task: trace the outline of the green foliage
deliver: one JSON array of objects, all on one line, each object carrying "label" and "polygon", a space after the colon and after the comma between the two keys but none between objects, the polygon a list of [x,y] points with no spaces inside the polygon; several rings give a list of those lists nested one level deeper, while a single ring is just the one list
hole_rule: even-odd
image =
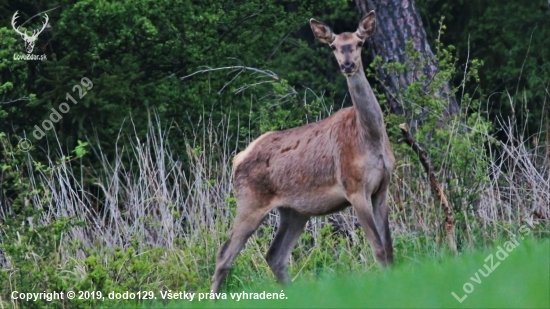
[{"label": "green foliage", "polygon": [[[27,101],[33,102],[36,98],[35,95],[26,91],[26,83],[29,77],[30,72],[24,61],[14,61],[13,56],[23,42],[14,35],[13,29],[4,27],[0,27],[0,114],[0,119],[5,124],[5,118],[19,117],[15,115],[22,110],[16,106]],[[1,132],[7,128],[1,127],[0,132]]]},{"label": "green foliage", "polygon": [[[46,132],[47,136],[57,135],[70,148],[74,148],[79,140],[98,138],[107,150],[114,144],[108,140],[119,132],[121,125],[129,115],[134,119],[134,127],[124,127],[127,132],[145,133],[147,122],[145,108],[155,108],[165,123],[184,117],[191,122],[180,124],[185,132],[190,132],[205,112],[211,110],[215,121],[230,116],[233,129],[237,129],[237,115],[247,115],[248,119],[238,119],[261,131],[286,128],[303,123],[297,96],[304,93],[302,84],[320,94],[325,88],[331,92],[330,97],[346,95],[341,89],[343,78],[338,75],[340,83],[334,85],[322,77],[327,71],[324,59],[316,55],[329,55],[328,49],[310,49],[303,39],[311,36],[307,21],[310,17],[324,15],[328,23],[339,19],[348,22],[354,19],[349,8],[354,5],[353,1],[330,1],[321,9],[313,1],[287,2],[258,0],[235,3],[183,1],[133,1],[111,2],[86,0],[76,1],[57,0],[47,3],[47,7],[59,7],[48,12],[53,30],[41,33],[35,53],[45,52],[49,60],[41,62],[13,61],[11,55],[22,46],[22,42],[13,29],[3,28],[0,38],[2,49],[0,94],[12,99],[26,97],[33,98],[26,103],[18,101],[9,105],[0,105],[0,117],[8,117],[11,123],[3,123],[0,131],[13,130],[21,135],[27,135],[63,102],[67,102],[67,94],[72,95],[77,101],[52,130]],[[271,87],[262,83],[258,76],[249,72],[223,71],[200,74],[182,81],[178,78],[206,67],[220,67],[241,65],[260,69],[275,68],[287,79]],[[82,98],[73,89],[83,76],[93,81],[93,87]],[[24,19],[37,13],[34,8],[13,7],[13,11],[18,10]],[[318,65],[312,70],[309,58],[315,58]],[[30,20],[30,26],[39,25],[39,18]],[[11,17],[7,14],[2,22],[8,25]],[[45,140],[36,141],[36,146],[42,146]],[[288,89],[299,89],[290,93],[284,93]],[[281,94],[287,97],[280,102]]]},{"label": "green foliage", "polygon": [[78,142],[78,146],[76,146],[74,152],[77,158],[82,158],[88,151],[86,150],[86,146],[90,145],[89,144],[88,142],[83,142],[79,140]]},{"label": "green foliage", "polygon": [[[427,59],[413,48],[412,42],[408,42],[405,53],[408,61],[404,63],[390,63],[382,65],[383,69],[397,75],[405,73],[415,75],[415,81],[407,87],[403,86],[397,96],[403,108],[403,115],[385,115],[391,140],[399,140],[401,135],[398,125],[404,122],[408,124],[415,139],[425,150],[436,174],[441,181],[445,181],[445,191],[458,219],[459,230],[466,229],[463,213],[474,213],[480,193],[487,186],[489,179],[487,175],[488,165],[491,159],[488,154],[486,147],[491,141],[492,124],[487,118],[487,110],[483,108],[480,99],[471,97],[465,90],[468,82],[479,82],[480,78],[478,74],[483,62],[476,59],[470,59],[464,72],[457,73],[456,68],[457,58],[454,46],[445,46],[438,40],[435,45],[435,54],[433,59]],[[409,158],[415,165],[409,170],[422,179],[428,181],[417,156],[405,143],[394,148],[397,158]],[[450,116],[445,116],[449,96],[456,96],[461,92],[460,112]],[[445,92],[445,84],[456,75],[462,76],[462,84]],[[429,78],[421,69],[430,64],[437,66],[437,73]],[[376,58],[370,66],[370,75],[380,65],[380,58]],[[440,22],[440,37],[444,28],[443,18]],[[465,236],[459,232],[458,238]],[[441,213],[437,216],[442,217]]]},{"label": "green foliage", "polygon": [[[446,35],[440,38],[446,44],[453,44],[457,46],[459,63],[466,63],[468,59],[480,59],[484,64],[479,69],[479,81],[471,81],[466,85],[467,89],[483,102],[488,104],[491,118],[499,118],[516,117],[518,123],[525,124],[525,135],[529,136],[541,130],[541,118],[545,103],[548,99],[548,93],[543,90],[548,88],[548,81],[550,77],[550,12],[547,2],[541,1],[520,2],[511,0],[461,0],[452,2],[439,0],[419,0],[417,3],[422,14],[425,26],[432,42],[437,41],[440,17],[444,16],[448,30]],[[454,79],[454,85],[462,84],[462,78]]]}]

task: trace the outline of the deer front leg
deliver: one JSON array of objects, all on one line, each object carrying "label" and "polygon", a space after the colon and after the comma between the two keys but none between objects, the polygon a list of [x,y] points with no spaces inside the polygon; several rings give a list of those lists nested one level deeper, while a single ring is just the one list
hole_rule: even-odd
[{"label": "deer front leg", "polygon": [[387,203],[387,188],[379,191],[372,196],[374,214],[374,218],[384,248],[384,252],[386,264],[390,265],[393,264],[393,250],[392,239],[390,230],[389,226],[388,213],[389,211]]},{"label": "deer front leg", "polygon": [[388,263],[386,256],[386,252],[374,220],[372,201],[369,194],[367,197],[364,193],[358,193],[348,198],[356,212],[359,222],[364,230],[374,252],[376,259],[385,267]]}]

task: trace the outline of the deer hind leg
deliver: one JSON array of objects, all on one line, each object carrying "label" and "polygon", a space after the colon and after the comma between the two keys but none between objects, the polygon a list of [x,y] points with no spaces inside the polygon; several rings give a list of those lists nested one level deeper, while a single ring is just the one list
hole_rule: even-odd
[{"label": "deer hind leg", "polygon": [[383,188],[385,189],[380,190],[372,196],[374,214],[374,218],[381,240],[384,250],[385,264],[393,265],[393,248],[391,235],[389,226],[388,215],[389,210],[387,202],[387,188]]},{"label": "deer hind leg", "polygon": [[261,201],[257,200],[238,202],[237,213],[233,224],[233,228],[228,240],[225,242],[219,250],[217,256],[215,273],[212,279],[211,289],[216,293],[220,290],[221,285],[226,277],[235,258],[243,248],[248,239],[257,229],[271,208],[272,207],[262,207]]},{"label": "deer hind leg", "polygon": [[385,251],[386,251],[377,228],[374,218],[373,211],[373,204],[370,195],[366,196],[362,194],[355,194],[348,198],[356,212],[359,221],[370,243],[378,262],[380,262],[384,267],[387,263]]},{"label": "deer hind leg", "polygon": [[278,230],[271,244],[266,256],[266,261],[273,272],[278,282],[282,284],[286,284],[290,282],[290,278],[288,274],[287,267],[291,251],[302,232],[310,216],[303,215],[289,208],[278,208],[280,215]]}]

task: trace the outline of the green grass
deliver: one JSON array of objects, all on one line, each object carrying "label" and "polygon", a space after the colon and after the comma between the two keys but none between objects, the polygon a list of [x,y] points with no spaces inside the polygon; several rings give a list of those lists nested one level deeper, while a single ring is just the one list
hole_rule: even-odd
[{"label": "green grass", "polygon": [[[440,260],[436,259],[420,262],[404,262],[394,268],[363,275],[348,275],[311,277],[303,278],[284,288],[274,284],[258,283],[257,287],[245,292],[252,293],[270,292],[279,294],[283,288],[286,300],[232,300],[230,293],[238,293],[243,291],[224,291],[228,299],[215,302],[207,300],[198,301],[196,294],[193,301],[177,301],[149,303],[143,305],[151,307],[179,308],[183,307],[204,308],[210,307],[223,308],[261,307],[278,308],[331,308],[335,307],[388,308],[404,307],[411,308],[550,308],[550,240],[536,241],[524,239],[501,261],[496,256],[497,248],[483,251],[465,253],[455,257],[450,256]],[[484,264],[491,268],[490,261],[483,261],[492,253],[494,264],[501,263],[486,277],[478,273],[480,268],[486,273]],[[461,303],[450,293],[455,292],[461,299],[465,294],[462,286],[467,283],[471,283],[474,289]],[[482,283],[474,283],[471,278],[477,280],[476,271]],[[160,299],[160,293],[155,294]]]}]

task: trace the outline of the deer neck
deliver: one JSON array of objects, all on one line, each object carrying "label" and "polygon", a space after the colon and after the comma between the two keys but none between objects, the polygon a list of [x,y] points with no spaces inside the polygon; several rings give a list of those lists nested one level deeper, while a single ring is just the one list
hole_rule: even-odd
[{"label": "deer neck", "polygon": [[352,100],[357,112],[358,124],[366,139],[371,142],[378,143],[383,141],[385,135],[385,128],[382,111],[369,83],[366,78],[362,65],[361,65],[355,74],[347,78],[348,87]]}]

